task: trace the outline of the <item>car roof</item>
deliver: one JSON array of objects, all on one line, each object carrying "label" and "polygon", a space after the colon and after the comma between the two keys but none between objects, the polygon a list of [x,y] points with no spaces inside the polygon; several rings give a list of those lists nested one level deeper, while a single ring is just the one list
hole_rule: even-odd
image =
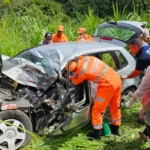
[{"label": "car roof", "polygon": [[[46,88],[56,80],[58,76],[61,76],[61,72],[69,60],[73,59],[76,57],[83,55],[90,55],[94,54],[98,52],[105,52],[117,50],[122,51],[122,53],[126,53],[128,58],[129,53],[122,47],[104,42],[91,41],[93,42],[73,42],[54,44],[45,45],[32,48],[24,51],[12,58],[4,59],[2,58],[3,67],[2,68],[2,73],[18,83],[27,85],[35,87]],[[47,82],[47,76],[49,80]],[[40,72],[40,77],[39,75]]]},{"label": "car roof", "polygon": [[27,51],[32,51],[30,52],[34,54],[35,55],[39,56],[39,52],[40,53],[40,57],[44,57],[47,58],[51,55],[55,53],[55,54],[59,55],[61,65],[65,63],[69,60],[75,57],[82,55],[90,54],[101,51],[101,52],[108,51],[112,51],[117,50],[124,49],[123,47],[113,44],[105,42],[91,41],[87,42],[70,42],[64,43],[52,44],[40,46],[27,50],[26,50],[18,55],[16,55],[17,57],[21,54]]},{"label": "car roof", "polygon": [[99,50],[97,51],[102,50],[102,51],[105,50],[110,49],[110,50],[114,48],[120,48],[120,46],[113,44],[101,41],[84,41],[82,42],[74,42],[60,43],[49,45],[45,45],[45,47],[49,47],[49,49],[53,48],[53,49],[55,48],[56,50],[67,51],[69,50],[75,53],[76,53],[80,52],[78,51],[85,52],[86,49],[87,52],[93,50],[91,51]]}]

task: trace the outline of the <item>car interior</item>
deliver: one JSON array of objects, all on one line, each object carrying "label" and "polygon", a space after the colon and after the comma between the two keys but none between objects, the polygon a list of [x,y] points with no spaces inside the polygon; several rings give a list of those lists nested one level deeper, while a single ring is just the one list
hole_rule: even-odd
[{"label": "car interior", "polygon": [[115,52],[115,49],[112,53],[111,51],[109,52],[104,52],[100,53],[90,54],[90,56],[94,56],[105,62],[105,63],[111,67],[116,71],[119,71],[117,70],[121,69],[127,65],[128,63],[126,59],[121,53],[122,52],[120,52],[116,50]]}]

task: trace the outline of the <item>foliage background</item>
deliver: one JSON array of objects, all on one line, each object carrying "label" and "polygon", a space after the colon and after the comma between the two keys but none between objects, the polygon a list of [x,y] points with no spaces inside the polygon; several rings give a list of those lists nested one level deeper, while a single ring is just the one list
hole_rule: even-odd
[{"label": "foliage background", "polygon": [[56,27],[61,24],[65,26],[65,31],[70,41],[75,40],[77,36],[77,29],[81,26],[87,27],[87,33],[93,35],[97,25],[108,20],[115,20],[115,21],[123,19],[126,20],[130,20],[147,21],[149,28],[150,16],[150,0],[116,0],[118,1],[112,0],[74,0],[0,0],[0,53],[12,56],[24,49],[35,46],[43,39],[44,33],[48,31],[52,33],[56,32]]},{"label": "foliage background", "polygon": [[[80,26],[84,26],[89,34],[93,35],[96,28],[99,24],[109,20],[129,20],[144,21],[148,22],[147,27],[150,28],[150,0],[83,0],[0,0],[0,54],[12,56],[23,50],[37,45],[39,41],[43,39],[44,34],[48,31],[52,33],[56,32],[57,26],[61,24],[65,27],[65,33],[68,37],[70,41],[75,40],[77,36],[77,30]],[[122,112],[122,117],[121,136],[120,137],[111,135],[110,137],[104,137],[101,142],[92,141],[88,141],[86,136],[87,132],[87,129],[82,130],[78,131],[72,135],[67,136],[54,139],[50,139],[46,137],[39,137],[38,141],[33,138],[30,143],[27,147],[23,148],[23,150],[39,150],[57,150],[55,149],[64,150],[130,150],[143,150],[150,145],[149,143],[144,144],[139,138],[138,131],[142,130],[145,127],[137,123],[138,113],[140,106],[138,102],[131,110],[125,109]],[[45,142],[43,145],[43,141]]]}]

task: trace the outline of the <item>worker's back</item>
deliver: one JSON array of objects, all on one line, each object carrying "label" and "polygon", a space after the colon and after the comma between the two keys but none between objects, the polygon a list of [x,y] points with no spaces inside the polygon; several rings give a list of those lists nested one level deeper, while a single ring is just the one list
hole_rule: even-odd
[{"label": "worker's back", "polygon": [[84,76],[85,80],[92,81],[96,83],[99,83],[100,84],[107,81],[111,84],[113,84],[115,86],[118,81],[120,85],[120,77],[116,71],[109,67],[109,66],[99,59],[93,56],[84,56],[80,57],[80,58],[78,62],[78,67],[77,71],[79,75]]}]

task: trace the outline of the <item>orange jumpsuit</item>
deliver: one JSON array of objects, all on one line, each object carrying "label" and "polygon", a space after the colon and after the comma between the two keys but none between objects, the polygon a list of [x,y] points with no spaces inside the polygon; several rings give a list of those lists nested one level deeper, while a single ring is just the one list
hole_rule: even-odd
[{"label": "orange jumpsuit", "polygon": [[57,34],[58,33],[54,34],[53,33],[52,39],[53,43],[66,42],[68,42],[68,39],[66,35],[64,34],[62,34],[59,38]]},{"label": "orange jumpsuit", "polygon": [[82,38],[80,35],[76,40],[77,41],[79,41],[83,39],[83,40],[87,41],[91,39],[91,36],[87,34],[86,34],[85,35],[84,34]]},{"label": "orange jumpsuit", "polygon": [[96,129],[100,129],[102,128],[103,116],[106,109],[109,104],[110,108],[110,112],[112,119],[112,124],[116,125],[120,125],[121,123],[121,112],[120,108],[121,90],[121,85],[122,85],[120,77],[117,72],[116,72],[102,61],[99,59],[95,57],[91,56],[81,56],[78,61],[77,67],[76,70],[76,74],[77,76],[73,78],[71,78],[71,81],[76,85],[82,83],[84,80],[91,81],[98,84],[97,92],[96,95],[92,109],[92,123],[94,128]]}]

